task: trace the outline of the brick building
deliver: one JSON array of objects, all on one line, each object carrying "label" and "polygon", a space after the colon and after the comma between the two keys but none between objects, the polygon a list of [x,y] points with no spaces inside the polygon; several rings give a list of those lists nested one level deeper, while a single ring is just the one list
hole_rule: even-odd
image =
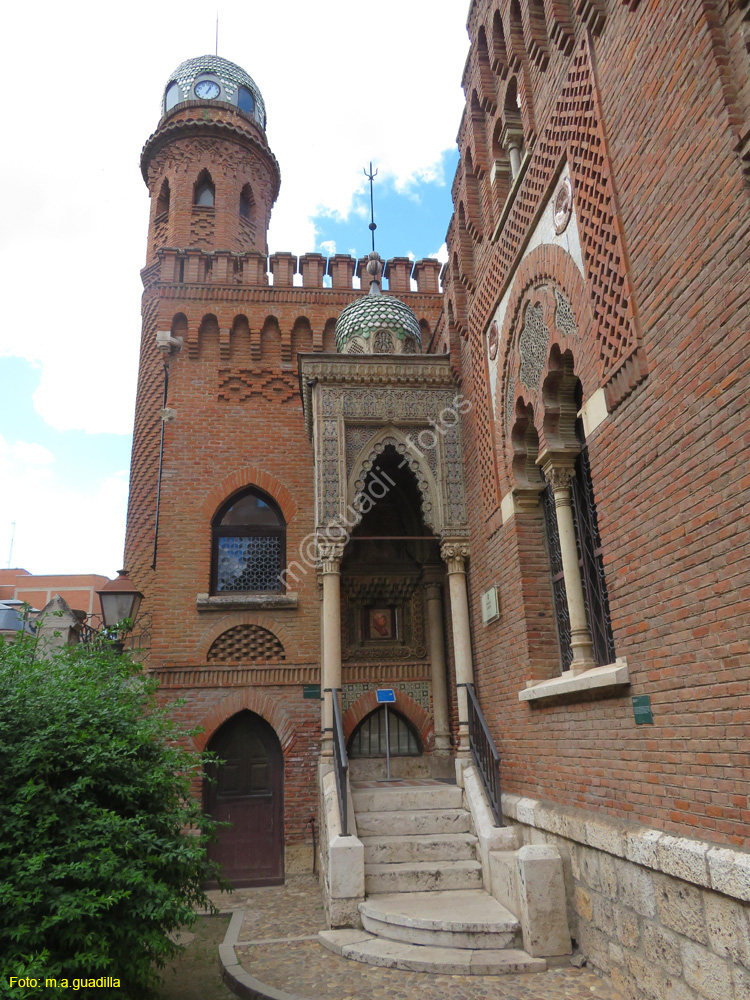
[{"label": "brick building", "polygon": [[[419,782],[443,775],[454,754],[478,844],[483,888],[519,918],[528,955],[561,954],[531,945],[526,846],[544,847],[559,863],[567,932],[628,997],[746,997],[750,988],[747,719],[750,708],[750,510],[747,503],[748,286],[750,8],[746,1],[473,0],[467,17],[471,47],[463,78],[466,100],[442,294],[433,261],[388,260],[386,296],[378,260],[266,253],[265,235],[280,173],[265,138],[263,98],[244,70],[212,57],[188,61],[169,79],[158,129],[143,147],[142,167],[151,201],[126,562],[153,615],[151,662],[166,696],[185,696],[184,717],[204,727],[202,739],[232,761],[207,808],[253,800],[222,855],[238,881],[282,878],[280,822],[283,810],[287,846],[303,841],[322,793],[324,846],[338,842],[330,772],[336,700],[352,761],[354,815],[386,807],[363,792],[384,747],[377,687],[394,689],[395,772]],[[500,752],[506,839],[487,829],[468,757],[479,744],[475,697]],[[357,921],[357,903],[378,866],[371,857],[358,884],[337,890],[335,851],[327,857],[325,893],[332,924]],[[378,478],[393,485],[379,503],[362,505]]]}]

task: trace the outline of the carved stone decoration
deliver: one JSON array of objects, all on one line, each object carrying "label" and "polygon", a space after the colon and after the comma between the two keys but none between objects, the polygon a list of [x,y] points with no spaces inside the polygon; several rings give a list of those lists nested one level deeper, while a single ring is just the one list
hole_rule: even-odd
[{"label": "carved stone decoration", "polygon": [[566,176],[561,183],[556,194],[553,208],[554,214],[553,216],[556,234],[559,235],[563,233],[568,226],[572,213],[573,204],[572,189],[570,178]]},{"label": "carved stone decoration", "polygon": [[497,321],[493,320],[488,333],[488,350],[489,358],[492,362],[496,359],[499,345],[499,335]]},{"label": "carved stone decoration", "polygon": [[351,473],[355,460],[373,434],[373,429],[371,425],[362,425],[348,424],[345,431],[346,447],[346,464],[347,476]]},{"label": "carved stone decoration", "polygon": [[400,360],[399,356],[365,355],[355,359],[340,355],[326,359],[306,358],[301,364],[301,385],[306,426],[315,443],[317,522],[320,531],[332,523],[348,523],[355,499],[364,490],[367,476],[385,447],[392,446],[414,474],[421,495],[424,521],[438,533],[465,533],[467,520],[464,490],[460,421],[465,402],[460,394],[447,356],[431,355]]},{"label": "carved stone decoration", "polygon": [[506,378],[505,395],[505,417],[506,431],[509,430],[513,416],[515,397],[515,378],[513,372],[509,371]]},{"label": "carved stone decoration", "polygon": [[338,444],[338,428],[336,419],[323,420],[320,462],[322,476],[320,481],[322,492],[319,509],[321,522],[326,525],[334,522],[339,512],[340,488]]},{"label": "carved stone decoration", "polygon": [[[459,525],[467,523],[467,514],[463,486],[463,471],[460,442],[457,427],[450,426],[446,429],[443,441],[443,448],[445,457],[443,482],[445,487],[444,500],[447,516],[446,520],[453,525]],[[432,454],[436,454],[434,448]]]},{"label": "carved stone decoration", "polygon": [[465,568],[465,562],[470,556],[470,545],[467,539],[451,539],[444,542],[441,546],[440,550],[442,559],[447,565],[448,573],[464,572]]},{"label": "carved stone decoration", "polygon": [[332,539],[319,535],[317,538],[318,560],[321,573],[339,573],[345,545],[344,539]]},{"label": "carved stone decoration", "polygon": [[558,330],[568,336],[578,337],[578,331],[570,304],[563,294],[556,288],[554,288],[554,295],[556,304],[555,317],[555,324]]},{"label": "carved stone decoration", "polygon": [[519,373],[520,380],[524,386],[530,389],[538,389],[540,379],[546,362],[550,338],[550,332],[544,322],[544,316],[542,307],[536,307],[530,303],[527,307],[525,317],[523,329],[519,338],[519,350],[521,358]]}]

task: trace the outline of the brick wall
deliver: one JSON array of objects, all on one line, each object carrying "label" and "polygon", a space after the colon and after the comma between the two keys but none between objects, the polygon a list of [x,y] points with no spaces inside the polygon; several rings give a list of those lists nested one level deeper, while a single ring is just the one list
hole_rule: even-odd
[{"label": "brick wall", "polygon": [[[750,512],[744,447],[748,426],[744,401],[750,381],[748,342],[748,186],[738,152],[748,119],[747,59],[737,9],[696,2],[577,5],[592,13],[593,36],[571,4],[566,48],[553,39],[553,12],[568,5],[547,5],[547,61],[544,69],[530,48],[530,25],[524,20],[526,70],[518,75],[521,110],[532,159],[496,241],[488,237],[501,220],[491,197],[491,155],[479,178],[483,237],[470,233],[474,275],[446,269],[447,301],[466,346],[461,350],[462,378],[474,405],[465,420],[466,471],[472,523],[472,605],[477,683],[485,713],[501,749],[505,789],[612,814],[711,841],[745,844],[750,833],[750,773],[746,760],[750,665]],[[617,654],[628,659],[632,686],[604,697],[589,694],[529,707],[516,696],[528,682],[558,670],[550,586],[538,514],[519,512],[504,523],[487,502],[489,423],[495,421],[500,495],[514,486],[513,449],[502,436],[503,400],[493,406],[482,374],[484,335],[500,300],[521,273],[525,238],[533,228],[562,161],[569,163],[584,259],[584,291],[570,300],[583,332],[586,309],[594,322],[578,342],[557,337],[562,350],[571,350],[586,398],[604,386],[611,413],[588,440]],[[508,40],[507,4],[477,1],[469,14],[472,51],[467,68],[467,109],[458,138],[462,153],[455,191],[466,192],[466,151],[475,171],[483,134],[490,150],[512,71],[481,72],[480,26],[491,40],[494,11],[500,9]],[[570,287],[566,276],[551,257],[538,256],[523,281]],[[478,597],[492,582],[500,587],[501,619],[483,628]],[[655,725],[635,726],[630,695],[650,694]],[[543,447],[545,400],[526,392]],[[451,253],[461,247],[458,212],[449,231]],[[585,72],[593,76],[584,106],[581,96]],[[483,109],[470,108],[475,86]]]}]

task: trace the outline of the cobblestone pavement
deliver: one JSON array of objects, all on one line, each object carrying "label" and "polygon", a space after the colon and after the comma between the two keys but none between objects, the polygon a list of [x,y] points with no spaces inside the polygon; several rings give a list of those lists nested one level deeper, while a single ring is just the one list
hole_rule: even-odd
[{"label": "cobblestone pavement", "polygon": [[245,917],[236,950],[237,957],[247,972],[265,984],[313,1000],[409,1000],[414,997],[430,1000],[599,1000],[622,1000],[606,981],[585,969],[579,970],[566,965],[543,973],[497,976],[434,975],[374,967],[335,956],[317,943],[317,932],[325,928],[324,910],[317,878],[309,874],[288,876],[286,886],[236,890],[231,896],[208,893],[221,910],[245,909]]}]

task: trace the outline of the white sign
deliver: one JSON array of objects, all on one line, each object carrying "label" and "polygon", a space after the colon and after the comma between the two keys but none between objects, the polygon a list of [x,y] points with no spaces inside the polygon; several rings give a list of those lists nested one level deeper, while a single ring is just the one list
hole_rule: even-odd
[{"label": "white sign", "polygon": [[493,585],[490,589],[484,592],[481,596],[482,623],[486,625],[500,617],[497,587]]}]

